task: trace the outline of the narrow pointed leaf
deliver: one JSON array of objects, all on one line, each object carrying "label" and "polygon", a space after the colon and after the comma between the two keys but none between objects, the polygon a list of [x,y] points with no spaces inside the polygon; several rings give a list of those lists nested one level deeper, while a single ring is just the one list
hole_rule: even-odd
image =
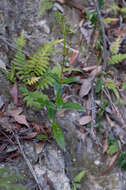
[{"label": "narrow pointed leaf", "polygon": [[74,109],[80,111],[85,111],[84,107],[77,103],[73,102],[67,102],[63,104],[62,108],[65,109]]},{"label": "narrow pointed leaf", "polygon": [[62,149],[64,149],[66,144],[65,141],[64,136],[62,130],[58,125],[58,124],[54,122],[52,125],[52,126],[54,137],[58,144]]}]

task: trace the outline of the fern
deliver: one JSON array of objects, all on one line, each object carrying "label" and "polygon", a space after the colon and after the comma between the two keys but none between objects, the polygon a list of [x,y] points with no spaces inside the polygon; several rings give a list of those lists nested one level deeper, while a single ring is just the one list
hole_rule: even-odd
[{"label": "fern", "polygon": [[45,73],[43,73],[43,77],[36,83],[36,88],[39,89],[41,88],[42,90],[47,89],[50,87],[48,86],[53,86],[54,82],[54,77],[53,79],[52,74],[50,68],[48,70],[47,69]]},{"label": "fern", "polygon": [[56,40],[47,44],[43,45],[45,46],[40,47],[40,49],[36,51],[36,53],[29,57],[29,60],[26,60],[25,56],[22,51],[23,48],[25,44],[24,34],[22,31],[22,33],[18,40],[17,39],[17,44],[18,48],[15,59],[13,64],[14,64],[17,75],[17,76],[23,83],[31,85],[34,84],[36,84],[36,88],[42,88],[40,89],[48,88],[50,84],[51,86],[53,83],[53,79],[50,74],[51,72],[49,69],[50,64],[49,60],[51,55],[53,51],[53,49],[52,47],[56,44],[61,42],[63,40]]},{"label": "fern", "polygon": [[126,60],[126,54],[119,54],[115,55],[112,55],[109,60],[108,63],[109,64],[116,64],[123,61],[125,58]]},{"label": "fern", "polygon": [[40,77],[32,77],[32,78],[28,80],[28,84],[30,85],[34,85],[33,84],[39,81]]},{"label": "fern", "polygon": [[48,101],[48,97],[44,94],[42,92],[38,91],[31,92],[29,91],[25,88],[20,88],[20,89],[24,96],[24,100],[25,100],[28,107],[35,107],[37,109],[41,109],[42,107],[43,106],[44,106],[46,101]]},{"label": "fern", "polygon": [[18,77],[24,82],[28,81],[27,80],[27,64],[28,64],[24,54],[23,54],[22,50],[25,45],[26,42],[24,36],[24,32],[22,32],[20,36],[16,41],[17,47],[17,52],[14,60],[13,63],[15,67],[15,69],[17,72]]},{"label": "fern", "polygon": [[120,46],[121,41],[120,43],[120,37],[118,38],[112,43],[111,48],[111,52],[113,55],[117,53],[118,53]]},{"label": "fern", "polygon": [[117,98],[118,100],[120,96],[119,95],[115,82],[108,78],[107,79],[105,84],[107,88],[108,87],[111,91],[112,90],[115,95]]}]

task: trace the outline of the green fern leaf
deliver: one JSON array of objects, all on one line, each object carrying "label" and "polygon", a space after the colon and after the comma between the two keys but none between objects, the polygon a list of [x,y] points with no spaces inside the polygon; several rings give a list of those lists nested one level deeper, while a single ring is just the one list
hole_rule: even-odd
[{"label": "green fern leaf", "polygon": [[117,54],[119,50],[120,46],[120,37],[118,38],[112,43],[111,48],[111,53],[113,54]]},{"label": "green fern leaf", "polygon": [[123,61],[125,58],[126,60],[126,54],[119,54],[115,55],[111,56],[111,57],[108,62],[108,64],[116,64]]},{"label": "green fern leaf", "polygon": [[20,88],[20,89],[24,96],[24,100],[26,101],[28,107],[35,107],[36,109],[40,109],[44,106],[46,101],[48,101],[48,97],[44,94],[42,92],[38,91],[31,92],[29,91],[25,88]]}]

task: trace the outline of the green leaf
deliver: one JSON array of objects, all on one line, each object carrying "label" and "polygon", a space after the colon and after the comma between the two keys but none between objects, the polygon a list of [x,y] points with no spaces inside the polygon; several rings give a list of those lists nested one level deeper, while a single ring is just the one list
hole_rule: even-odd
[{"label": "green leaf", "polygon": [[51,123],[54,121],[56,113],[56,109],[52,109],[51,107],[49,108],[48,109],[48,117]]},{"label": "green leaf", "polygon": [[63,103],[64,103],[62,98],[60,97],[56,97],[56,103],[58,111],[61,111]]},{"label": "green leaf", "polygon": [[104,19],[101,21],[105,24],[106,24],[110,23],[114,21],[118,21],[120,19],[118,18],[111,18],[109,17]]},{"label": "green leaf", "polygon": [[113,144],[108,147],[107,154],[112,155],[117,152],[118,152],[119,149],[118,144],[117,142],[113,142],[115,143]]},{"label": "green leaf", "polygon": [[100,93],[102,89],[102,86],[103,82],[101,78],[100,78],[97,80],[95,92],[98,93]]},{"label": "green leaf", "polygon": [[63,72],[74,71],[80,72],[83,73],[83,71],[77,68],[69,67],[70,68],[65,68],[64,67]]},{"label": "green leaf", "polygon": [[123,82],[122,87],[123,91],[124,90],[126,89],[126,82]]},{"label": "green leaf", "polygon": [[80,79],[76,77],[70,77],[62,80],[62,84],[68,84],[74,82],[78,82]]},{"label": "green leaf", "polygon": [[49,138],[48,135],[45,135],[41,134],[36,137],[38,140],[44,139],[48,139]]},{"label": "green leaf", "polygon": [[119,54],[111,56],[108,62],[108,64],[116,64],[123,61],[125,58],[126,60],[126,54]]},{"label": "green leaf", "polygon": [[122,169],[126,171],[126,152],[121,152],[118,158],[117,159],[117,163]]},{"label": "green leaf", "polygon": [[98,4],[100,9],[103,8],[105,1],[106,0],[98,0]]},{"label": "green leaf", "polygon": [[84,107],[77,103],[73,102],[66,102],[65,104],[64,102],[62,108],[65,109],[74,109],[80,111],[85,111]]},{"label": "green leaf", "polygon": [[75,184],[76,182],[80,182],[83,177],[84,177],[85,173],[84,169],[83,171],[82,171],[75,176],[74,179]]},{"label": "green leaf", "polygon": [[82,186],[78,183],[75,183],[76,188],[80,189],[81,187]]},{"label": "green leaf", "polygon": [[106,87],[107,87],[113,91],[113,92],[117,98],[118,100],[120,97],[118,91],[116,87],[116,86],[115,82],[110,79],[107,79],[106,84],[105,82]]},{"label": "green leaf", "polygon": [[64,149],[66,144],[65,141],[63,133],[61,129],[58,125],[57,123],[53,122],[52,124],[52,128],[54,136],[55,139],[59,146],[63,149]]}]

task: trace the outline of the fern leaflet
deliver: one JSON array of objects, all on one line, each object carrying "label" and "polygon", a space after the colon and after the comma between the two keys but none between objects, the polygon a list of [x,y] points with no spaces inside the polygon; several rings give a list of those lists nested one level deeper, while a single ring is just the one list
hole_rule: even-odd
[{"label": "fern leaflet", "polygon": [[108,64],[116,64],[123,61],[125,58],[126,60],[126,54],[119,54],[111,56],[111,58],[109,60]]},{"label": "fern leaflet", "polygon": [[111,53],[114,54],[118,53],[120,46],[120,37],[118,38],[112,43],[111,48]]}]

